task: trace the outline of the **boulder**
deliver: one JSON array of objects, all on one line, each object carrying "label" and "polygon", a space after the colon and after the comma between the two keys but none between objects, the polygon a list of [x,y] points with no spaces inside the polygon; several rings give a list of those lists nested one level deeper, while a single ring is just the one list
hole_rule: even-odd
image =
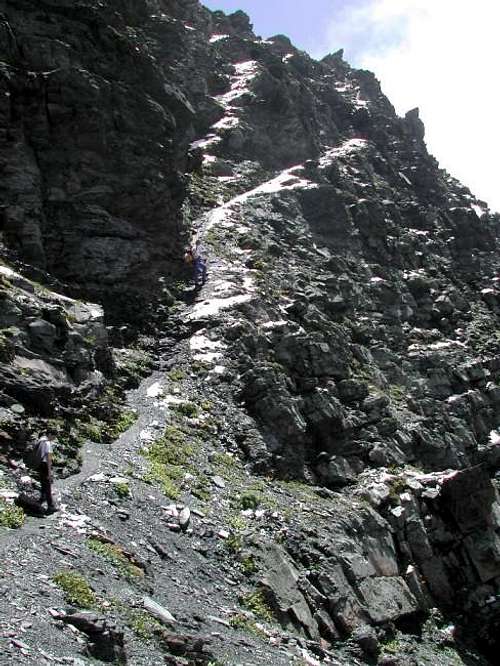
[{"label": "boulder", "polygon": [[262,552],[262,558],[265,574],[259,583],[265,591],[268,599],[282,626],[286,627],[293,627],[308,637],[315,639],[319,638],[319,631],[317,623],[314,619],[307,603],[298,585],[299,579],[299,573],[278,545],[269,545]]}]

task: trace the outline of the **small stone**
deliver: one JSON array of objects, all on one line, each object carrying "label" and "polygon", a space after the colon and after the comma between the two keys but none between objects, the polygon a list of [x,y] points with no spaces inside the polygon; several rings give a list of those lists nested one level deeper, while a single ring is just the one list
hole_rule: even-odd
[{"label": "small stone", "polygon": [[225,539],[229,538],[230,534],[228,531],[224,530],[220,530],[218,533],[218,536],[223,539]]},{"label": "small stone", "polygon": [[11,411],[16,414],[22,414],[26,411],[25,410],[24,406],[18,403],[16,403],[12,405],[11,404],[10,409]]},{"label": "small stone", "polygon": [[88,478],[87,481],[98,483],[99,482],[104,482],[108,479],[105,473],[98,473]]},{"label": "small stone", "polygon": [[179,517],[179,525],[184,532],[187,528],[190,522],[191,518],[191,512],[189,508],[190,507],[186,507],[180,512]]},{"label": "small stone", "polygon": [[181,528],[179,524],[175,523],[167,523],[167,526],[170,531],[176,532],[180,532],[181,530]]},{"label": "small stone", "polygon": [[253,517],[254,515],[254,510],[252,509],[245,509],[247,510],[243,510],[240,512],[242,516],[247,517]]},{"label": "small stone", "polygon": [[223,489],[224,488],[226,487],[226,484],[223,478],[219,476],[214,476],[212,479],[213,484],[219,488]]},{"label": "small stone", "polygon": [[196,517],[205,518],[206,514],[201,511],[196,509],[192,509],[191,512],[192,514],[198,516]]}]

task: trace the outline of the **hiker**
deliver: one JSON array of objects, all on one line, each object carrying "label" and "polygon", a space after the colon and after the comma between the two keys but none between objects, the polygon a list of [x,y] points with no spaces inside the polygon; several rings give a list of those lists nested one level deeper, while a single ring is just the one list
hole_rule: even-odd
[{"label": "hiker", "polygon": [[206,252],[199,238],[192,242],[184,256],[186,263],[192,264],[193,268],[193,277],[195,288],[201,288],[205,283],[207,279],[207,265]]},{"label": "hiker", "polygon": [[54,513],[57,509],[53,500],[52,493],[52,454],[55,441],[52,437],[52,433],[48,432],[44,432],[35,442],[33,452],[33,467],[37,469],[39,474],[39,479],[41,487],[40,498],[40,504],[41,506],[45,501],[47,505],[46,514]]}]

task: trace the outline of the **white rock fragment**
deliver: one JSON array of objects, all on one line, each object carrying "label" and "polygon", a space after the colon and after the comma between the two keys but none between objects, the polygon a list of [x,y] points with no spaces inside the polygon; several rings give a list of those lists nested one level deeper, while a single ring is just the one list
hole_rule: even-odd
[{"label": "white rock fragment", "polygon": [[143,597],[143,605],[145,609],[164,624],[174,624],[177,622],[173,615],[164,607],[149,597]]},{"label": "white rock fragment", "polygon": [[87,481],[93,482],[94,483],[98,483],[107,481],[107,475],[103,472],[101,472],[88,477]]},{"label": "white rock fragment", "polygon": [[189,508],[190,507],[184,507],[180,513],[179,516],[179,524],[182,530],[186,530],[190,522],[191,518],[191,512]]},{"label": "white rock fragment", "polygon": [[147,390],[147,394],[146,392],[147,397],[152,398],[156,398],[162,395],[164,391],[163,387],[161,386],[160,382],[154,382]]},{"label": "white rock fragment", "polygon": [[226,484],[223,478],[219,476],[215,475],[217,476],[212,477],[212,481],[215,486],[222,489],[226,487]]},{"label": "white rock fragment", "polygon": [[109,479],[109,482],[114,485],[118,485],[123,484],[128,485],[129,481],[126,477],[125,477],[116,476]]}]

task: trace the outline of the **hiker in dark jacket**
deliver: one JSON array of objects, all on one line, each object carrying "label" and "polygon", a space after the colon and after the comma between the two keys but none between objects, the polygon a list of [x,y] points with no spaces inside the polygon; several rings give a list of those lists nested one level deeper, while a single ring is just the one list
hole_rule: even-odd
[{"label": "hiker in dark jacket", "polygon": [[39,460],[39,478],[41,487],[40,504],[47,503],[46,514],[54,513],[57,509],[54,503],[52,495],[52,484],[53,480],[52,473],[52,455],[55,442],[50,435],[52,433],[43,433],[38,440],[37,444]]}]

